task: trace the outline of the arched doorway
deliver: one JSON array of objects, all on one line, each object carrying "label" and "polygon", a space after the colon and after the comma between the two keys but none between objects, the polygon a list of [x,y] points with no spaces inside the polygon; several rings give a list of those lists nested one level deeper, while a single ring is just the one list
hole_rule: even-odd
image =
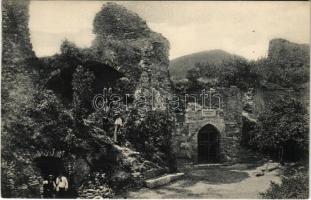
[{"label": "arched doorway", "polygon": [[53,175],[54,177],[54,178],[59,175],[60,172],[64,172],[64,165],[61,159],[56,157],[48,156],[43,156],[35,159],[35,162],[36,166],[40,169],[42,177],[45,179],[46,179],[48,175]]},{"label": "arched doorway", "polygon": [[198,162],[201,163],[215,163],[219,162],[219,152],[220,144],[219,146],[220,136],[218,129],[212,125],[208,124],[201,128],[198,134]]}]

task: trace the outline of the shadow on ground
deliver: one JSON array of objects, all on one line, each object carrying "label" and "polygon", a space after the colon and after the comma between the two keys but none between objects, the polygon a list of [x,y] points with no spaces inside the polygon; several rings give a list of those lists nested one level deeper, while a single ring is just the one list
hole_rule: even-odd
[{"label": "shadow on ground", "polygon": [[185,176],[181,179],[166,185],[151,189],[147,188],[143,188],[123,194],[118,196],[118,198],[136,198],[140,199],[145,198],[156,198],[163,199],[161,198],[187,199],[210,198],[214,199],[235,198],[258,198],[258,193],[268,190],[271,181],[279,181],[279,177],[275,173],[268,173],[267,175],[259,177],[251,176],[257,170],[256,167],[265,166],[259,163],[238,163],[233,165],[213,165],[193,166],[193,168],[186,171]]},{"label": "shadow on ground", "polygon": [[249,173],[238,170],[234,170],[221,166],[216,166],[214,167],[209,167],[205,169],[200,169],[188,172],[185,176],[185,180],[182,184],[183,187],[190,186],[197,183],[198,182],[202,182],[208,184],[226,184],[239,182],[249,177]]},{"label": "shadow on ground", "polygon": [[[178,189],[175,187],[165,187],[167,188],[162,188],[154,191],[155,193],[159,195],[163,198],[168,199],[173,199],[171,198],[178,199],[182,199],[186,198],[187,199],[191,199],[202,198],[202,194],[204,193],[197,192],[193,192],[192,190],[184,188],[180,189]],[[206,188],[205,192],[209,193],[209,196],[211,196],[215,198],[222,198],[222,195],[216,193],[208,188]]]}]

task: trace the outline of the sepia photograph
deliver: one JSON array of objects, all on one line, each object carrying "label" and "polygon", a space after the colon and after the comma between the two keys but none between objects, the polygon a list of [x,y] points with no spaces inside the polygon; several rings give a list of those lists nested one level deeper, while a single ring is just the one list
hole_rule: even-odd
[{"label": "sepia photograph", "polygon": [[1,0],[2,19],[1,90],[1,198],[60,199],[309,199],[309,143],[310,53],[310,1],[133,1],[53,0]]}]

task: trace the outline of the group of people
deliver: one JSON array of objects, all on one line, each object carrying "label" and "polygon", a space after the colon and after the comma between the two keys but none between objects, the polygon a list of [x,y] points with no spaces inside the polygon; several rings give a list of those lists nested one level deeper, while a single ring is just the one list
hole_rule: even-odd
[{"label": "group of people", "polygon": [[49,175],[47,179],[43,181],[43,198],[64,198],[66,197],[66,193],[68,189],[68,181],[66,177],[64,175],[60,174],[56,179],[52,176],[54,175]]}]

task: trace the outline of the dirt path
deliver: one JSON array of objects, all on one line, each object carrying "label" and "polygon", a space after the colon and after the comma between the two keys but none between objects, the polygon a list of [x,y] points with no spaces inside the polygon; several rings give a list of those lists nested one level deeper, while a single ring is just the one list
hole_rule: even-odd
[{"label": "dirt path", "polygon": [[239,164],[240,165],[229,166],[212,166],[195,169],[186,174],[184,178],[173,183],[153,189],[143,188],[137,191],[130,191],[118,198],[193,198],[259,198],[258,193],[266,191],[269,187],[271,181],[280,182],[280,178],[277,170],[266,173],[264,176],[256,177],[255,174],[259,169],[258,167],[248,168],[247,165]]}]

